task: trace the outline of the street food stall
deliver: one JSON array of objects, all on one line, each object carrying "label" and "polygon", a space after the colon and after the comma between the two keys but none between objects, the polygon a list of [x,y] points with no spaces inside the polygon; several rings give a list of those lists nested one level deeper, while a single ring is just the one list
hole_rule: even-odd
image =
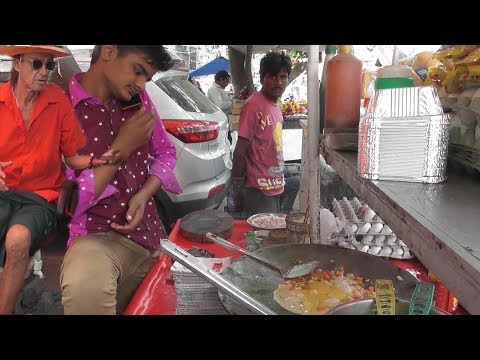
[{"label": "street food stall", "polygon": [[[235,220],[230,235],[224,237],[230,242],[247,250],[252,244],[252,238],[256,240],[255,254],[288,266],[315,261],[319,262],[319,267],[303,277],[291,279],[282,278],[276,269],[212,242],[193,242],[182,235],[180,219],[169,236],[169,242],[184,250],[205,251],[220,263],[222,278],[228,282],[233,290],[219,292],[204,273],[202,283],[195,277],[182,291],[194,285],[196,292],[179,293],[174,282],[175,277],[185,279],[189,269],[194,275],[202,273],[177,256],[177,260],[188,269],[172,269],[172,259],[164,254],[149,272],[129,304],[125,314],[170,314],[189,313],[182,302],[187,298],[201,297],[201,304],[211,304],[195,308],[197,314],[253,314],[256,306],[248,306],[248,300],[231,296],[236,290],[245,292],[275,314],[306,314],[331,313],[337,305],[371,301],[375,297],[377,313],[391,313],[393,296],[410,302],[410,314],[422,287],[434,302],[433,310],[453,314],[480,314],[480,260],[476,227],[479,211],[477,204],[480,193],[479,180],[455,174],[449,167],[447,182],[440,176],[437,182],[409,180],[404,182],[388,178],[390,167],[372,175],[359,168],[359,156],[366,156],[362,151],[341,151],[330,148],[320,139],[318,122],[307,121],[308,134],[307,151],[302,151],[302,158],[308,158],[307,169],[301,173],[309,188],[300,207],[309,240],[299,244],[286,241],[287,237],[277,243],[267,236],[260,241],[258,233],[262,228],[242,220]],[[338,199],[334,215],[343,222],[337,235],[348,238],[331,242],[341,246],[330,246],[321,242],[320,229],[322,222],[320,169],[322,165],[321,157],[361,199]],[[309,120],[318,118],[318,58],[319,46],[309,46],[308,90]],[[308,308],[304,300],[312,296],[304,290],[310,286],[317,293],[326,292],[324,281],[341,286],[335,288],[336,298],[330,291],[327,305],[316,302],[314,308]],[[427,176],[419,160],[419,165],[413,169]],[[373,110],[366,118],[377,121]],[[347,298],[347,293],[355,295],[347,301],[338,300]],[[419,140],[430,140],[429,132]],[[424,116],[442,116],[435,112]],[[282,236],[274,229],[270,229],[278,237]],[[369,135],[367,130],[361,136]]]},{"label": "street food stall", "polygon": [[[418,280],[428,282],[428,270],[416,259],[401,260],[395,259],[386,260],[360,252],[314,244],[308,245],[291,244],[289,245],[260,248],[260,253],[274,259],[289,260],[286,258],[324,259],[326,263],[333,268],[337,265],[343,265],[347,270],[372,277],[381,269],[395,281],[395,287],[398,291],[397,296],[406,298],[410,296]],[[182,308],[184,314],[252,314],[251,310],[220,292],[217,299],[205,298],[201,309],[195,307],[195,303],[187,303],[191,306],[186,310],[181,306],[189,300],[178,301],[177,295],[181,292],[175,288],[174,278],[172,274],[172,259],[163,253],[160,258],[147,275],[135,294],[125,312],[128,315],[172,315],[179,314]],[[227,280],[243,288],[252,294],[262,294],[258,297],[271,308],[281,315],[290,313],[275,302],[273,295],[277,286],[282,280],[279,274],[269,267],[261,266],[255,260],[242,256],[239,252],[228,250],[221,246],[214,243],[198,243],[185,238],[180,232],[180,219],[170,234],[169,239],[184,250],[203,249],[214,254],[216,258],[230,258],[232,264],[223,273]],[[236,220],[231,235],[228,240],[234,244],[247,249],[249,243],[246,234],[254,229],[246,220]],[[192,298],[196,296],[196,302],[201,295],[190,288],[187,293]],[[451,313],[459,314],[465,314],[464,308],[459,307]],[[217,290],[212,285],[209,289],[217,294]],[[206,288],[202,287],[201,292],[206,295]],[[219,304],[225,308],[221,312]]]}]

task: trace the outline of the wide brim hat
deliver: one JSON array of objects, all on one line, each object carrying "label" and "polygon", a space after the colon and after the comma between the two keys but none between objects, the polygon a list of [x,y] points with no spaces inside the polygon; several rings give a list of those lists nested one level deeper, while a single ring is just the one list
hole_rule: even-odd
[{"label": "wide brim hat", "polygon": [[46,53],[51,54],[54,58],[67,56],[71,54],[66,50],[60,47],[49,45],[0,45],[0,54],[11,56],[11,57],[24,54],[35,53]]}]

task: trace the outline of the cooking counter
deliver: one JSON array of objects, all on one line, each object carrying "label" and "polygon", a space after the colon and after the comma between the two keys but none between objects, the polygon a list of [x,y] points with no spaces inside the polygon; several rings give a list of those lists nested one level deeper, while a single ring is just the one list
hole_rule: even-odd
[{"label": "cooking counter", "polygon": [[446,182],[439,184],[426,184],[386,181],[372,181],[360,177],[357,170],[357,153],[336,151],[322,145],[320,150],[326,161],[338,174],[391,228],[415,254],[423,265],[437,275],[449,290],[453,292],[465,309],[472,314],[480,314],[480,182],[476,179],[450,172]]},{"label": "cooking counter", "polygon": [[[171,273],[170,269],[172,262],[168,256],[163,254],[148,273],[132,298],[124,314],[127,315],[175,315],[176,299],[176,294],[174,284],[171,278]],[[214,243],[198,243],[187,240],[179,233],[179,229],[180,221],[177,222],[169,237],[171,241],[186,250],[188,250],[193,247],[203,248],[213,253],[218,257],[224,257],[231,256],[237,260],[242,254],[228,250]],[[228,240],[237,245],[246,248],[245,233],[253,228],[244,220],[236,220],[233,232]],[[417,259],[410,260],[391,260],[394,264],[417,274],[418,278],[422,281],[426,281],[427,277],[427,271]],[[463,309],[459,308],[458,314],[464,314]]]}]

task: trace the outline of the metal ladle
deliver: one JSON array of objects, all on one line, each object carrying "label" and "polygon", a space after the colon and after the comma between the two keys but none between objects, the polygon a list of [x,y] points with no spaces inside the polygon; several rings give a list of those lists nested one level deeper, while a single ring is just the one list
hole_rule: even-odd
[{"label": "metal ladle", "polygon": [[311,261],[295,265],[292,267],[287,267],[280,264],[270,259],[264,257],[257,254],[244,249],[214,234],[209,232],[205,233],[205,237],[222,246],[228,249],[238,251],[259,261],[263,262],[279,271],[282,277],[286,279],[304,276],[310,273],[319,266],[320,262],[316,260]]}]

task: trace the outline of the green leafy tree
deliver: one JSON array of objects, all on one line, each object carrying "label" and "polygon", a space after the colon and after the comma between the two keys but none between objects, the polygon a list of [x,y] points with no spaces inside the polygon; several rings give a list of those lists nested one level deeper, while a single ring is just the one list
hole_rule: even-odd
[{"label": "green leafy tree", "polygon": [[286,53],[291,59],[292,61],[292,70],[288,82],[289,84],[304,72],[307,68],[307,63],[308,57],[306,52],[300,51],[291,50],[287,50]]}]

